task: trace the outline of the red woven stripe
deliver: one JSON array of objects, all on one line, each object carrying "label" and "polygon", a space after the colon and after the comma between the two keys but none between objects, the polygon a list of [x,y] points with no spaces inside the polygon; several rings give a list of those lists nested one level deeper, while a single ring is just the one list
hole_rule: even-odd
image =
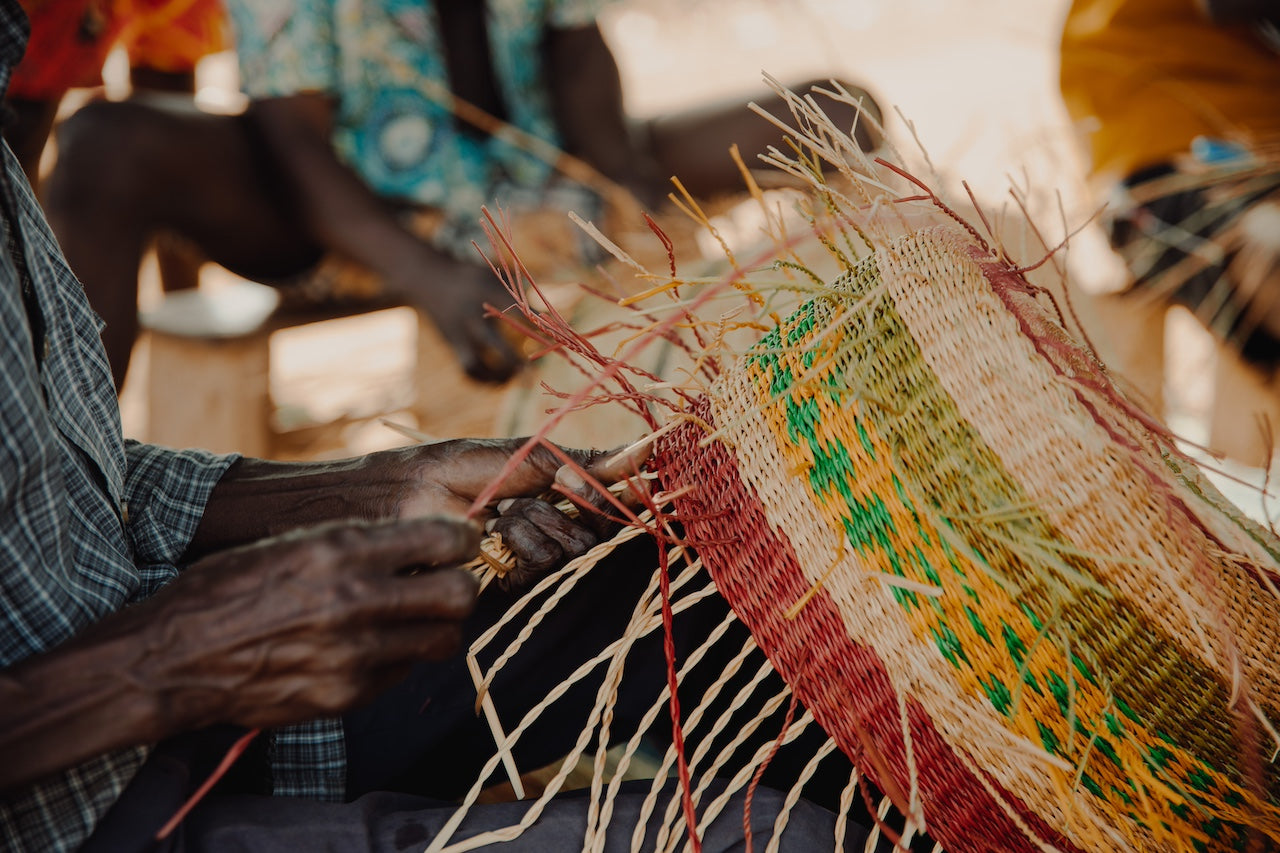
[{"label": "red woven stripe", "polygon": [[[735,456],[718,441],[699,448],[702,429],[691,426],[668,433],[658,450],[657,463],[667,489],[676,490],[692,483],[697,487],[676,504],[687,532],[720,590],[800,700],[838,745],[883,790],[910,790],[897,701],[883,665],[873,651],[851,641],[840,614],[824,590],[813,596],[797,618],[787,621],[782,613],[809,589],[790,543],[771,534],[759,500],[741,479]],[[957,757],[919,704],[909,699],[907,709],[922,802],[930,833],[950,851],[1032,851],[1037,849]],[[1077,850],[1007,790],[1001,796],[1039,837],[1063,850]],[[881,758],[869,754],[857,732],[866,733]],[[709,405],[695,414],[710,423]],[[989,785],[1000,791],[999,784],[988,776]],[[893,778],[883,778],[886,766]]]}]

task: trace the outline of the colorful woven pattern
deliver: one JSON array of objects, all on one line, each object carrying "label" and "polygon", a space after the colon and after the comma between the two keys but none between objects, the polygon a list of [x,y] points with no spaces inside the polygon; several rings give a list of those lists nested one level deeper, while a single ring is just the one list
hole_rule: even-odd
[{"label": "colorful woven pattern", "polygon": [[[949,850],[1241,848],[1252,829],[1280,841],[1279,788],[1263,721],[1280,710],[1274,667],[1280,640],[1280,607],[1270,589],[1274,545],[1222,516],[1213,531],[1201,516],[1215,514],[1160,456],[1140,426],[1106,398],[1101,370],[1062,336],[1036,340],[1054,327],[1025,284],[954,228],[917,231],[859,263],[827,292],[787,318],[711,388],[699,420],[665,438],[658,466],[672,491],[701,484],[680,508],[713,578],[803,703],[844,750],[888,792],[898,792]],[[718,430],[715,443],[703,442],[708,424]]]},{"label": "colorful woven pattern", "polygon": [[[950,852],[1267,850],[1280,848],[1280,732],[1280,541],[1222,498],[1166,430],[1126,399],[1082,337],[1066,300],[1039,281],[1052,264],[1020,268],[978,210],[985,235],[900,166],[864,157],[810,100],[795,97],[796,157],[775,154],[773,164],[809,185],[792,220],[769,219],[773,245],[748,262],[733,257],[720,281],[680,279],[676,262],[655,275],[616,250],[650,284],[624,347],[606,356],[559,317],[525,316],[587,376],[583,389],[563,392],[559,416],[595,402],[621,405],[648,421],[659,488],[627,534],[643,530],[665,544],[665,559],[607,663],[610,675],[589,721],[602,752],[626,657],[640,635],[671,628],[671,613],[714,593],[751,632],[746,648],[712,650],[718,633],[683,660],[669,660],[671,681],[685,677],[704,656],[725,670],[709,691],[669,703],[676,734],[690,734],[690,756],[677,735],[657,774],[680,776],[684,801],[667,803],[658,849],[697,848],[697,830],[725,806],[705,793],[713,776],[741,791],[813,721],[827,736],[788,793],[793,803],[818,765],[838,749],[853,767],[839,804],[847,815],[866,777],[905,817],[904,843],[921,830]],[[597,758],[591,792],[599,806],[583,845],[599,850],[616,785]],[[599,553],[538,585],[548,602],[529,621],[529,632]],[[656,340],[689,362],[662,376],[641,366],[641,347]],[[496,735],[493,771],[541,708]],[[793,250],[802,238],[817,246],[832,275]],[[752,696],[770,670],[786,683],[780,695]],[[745,757],[715,745],[718,738],[751,744]],[[869,842],[898,837],[886,822]],[[791,708],[780,733],[770,736],[783,707]],[[659,695],[649,711],[651,723],[668,698]],[[518,266],[506,268],[518,299]],[[771,205],[747,178],[763,211]],[[483,684],[518,644],[502,652]],[[714,587],[697,587],[704,566]]]}]

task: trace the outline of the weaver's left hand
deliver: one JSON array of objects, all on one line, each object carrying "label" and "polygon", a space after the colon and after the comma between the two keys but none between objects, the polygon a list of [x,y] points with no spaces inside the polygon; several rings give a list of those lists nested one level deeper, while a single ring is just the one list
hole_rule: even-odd
[{"label": "weaver's left hand", "polygon": [[[498,534],[516,558],[517,567],[508,584],[518,585],[534,575],[587,552],[615,525],[608,502],[574,469],[574,465],[605,487],[637,472],[647,455],[647,447],[620,456],[611,451],[560,448],[574,464],[570,465],[545,445],[538,445],[502,480],[491,501],[471,517]],[[470,511],[476,498],[499,476],[513,454],[526,443],[525,438],[496,440],[465,439],[439,442],[383,452],[373,457],[399,485],[386,491],[392,502],[385,515],[404,518],[438,514],[461,515]],[[547,498],[556,484],[596,511],[585,510],[573,518],[555,508]]]}]

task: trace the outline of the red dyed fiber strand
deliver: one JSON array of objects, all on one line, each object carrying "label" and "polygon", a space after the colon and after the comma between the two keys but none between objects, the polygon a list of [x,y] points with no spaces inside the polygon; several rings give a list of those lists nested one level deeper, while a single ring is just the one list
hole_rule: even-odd
[{"label": "red dyed fiber strand", "polygon": [[[649,342],[648,337],[632,341],[626,351],[609,360],[573,331],[567,322],[552,308],[550,318],[557,321],[555,331],[561,332],[563,345],[573,344],[575,349],[601,366],[584,388],[569,397],[523,445],[510,456],[507,462],[488,486],[477,495],[467,513],[467,517],[475,517],[492,500],[501,483],[523,462],[539,441],[543,440],[565,415],[608,381],[622,381],[623,370]],[[548,318],[540,317],[529,308],[526,295],[518,284],[519,279],[528,280],[533,291],[540,293],[535,282],[520,262],[509,239],[486,208],[482,208],[488,224],[481,223],[495,246],[500,245],[513,259],[514,269],[508,268],[506,253],[500,258],[502,269],[489,258],[490,268],[502,279],[522,312],[532,322],[544,329]],[[654,324],[649,337],[666,334],[726,289],[742,274],[736,267],[730,274],[716,284],[704,289],[681,312]],[[771,259],[774,248],[762,253],[748,267],[765,263]],[[649,426],[656,429],[657,423],[650,415]]]},{"label": "red dyed fiber strand", "polygon": [[693,853],[701,853],[701,842],[697,831],[695,807],[693,802],[691,777],[685,753],[677,688],[678,684],[673,631],[673,613],[670,596],[669,564],[665,547],[659,549],[660,573],[660,586],[664,635],[664,652],[666,657],[673,739],[677,762],[677,770],[680,783],[683,810]]},{"label": "red dyed fiber strand", "polygon": [[156,834],[154,840],[161,841],[168,837],[178,826],[187,815],[225,774],[247,748],[251,742],[260,732],[260,728],[253,728],[234,743],[227,752],[218,766],[182,806]]}]

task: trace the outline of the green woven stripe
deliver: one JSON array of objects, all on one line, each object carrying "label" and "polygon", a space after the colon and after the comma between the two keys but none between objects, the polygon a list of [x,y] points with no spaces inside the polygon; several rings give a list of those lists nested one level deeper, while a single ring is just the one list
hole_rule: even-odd
[{"label": "green woven stripe", "polygon": [[[846,533],[855,550],[883,552],[895,573],[925,580],[944,570],[964,575],[955,558],[946,566],[931,565],[911,543],[929,537],[923,525],[907,532],[894,529],[884,501],[899,501],[920,521],[910,495],[927,496],[929,517],[941,519],[978,553],[997,563],[984,566],[994,573],[1011,572],[1019,603],[1036,626],[1050,625],[1045,642],[1070,641],[1074,671],[1044,673],[1044,685],[1033,677],[1024,678],[1022,689],[1054,692],[1065,718],[1076,712],[1068,706],[1068,683],[1082,677],[1109,690],[1118,706],[1160,738],[1174,732],[1181,747],[1236,779],[1237,746],[1226,683],[1198,659],[1180,654],[1180,646],[1127,601],[1085,588],[1068,576],[1070,572],[1098,581],[1091,561],[1055,549],[1063,541],[1043,514],[1032,510],[978,519],[994,507],[1029,507],[1030,501],[976,432],[960,417],[957,407],[922,360],[920,351],[888,299],[881,298],[843,325],[838,364],[804,380],[823,389],[834,402],[858,398],[869,427],[895,449],[894,469],[907,480],[891,494],[859,502],[847,486],[857,476],[848,448],[823,444],[816,430],[817,407],[788,395],[797,378],[779,354],[799,348],[806,369],[832,354],[812,338],[846,307],[881,286],[873,259],[869,259],[835,285],[850,295],[813,300],[761,341],[749,362],[769,379],[771,395],[784,407],[790,440],[813,453],[810,487],[821,500],[841,502]],[[1038,637],[1018,637],[1006,623],[990,624],[979,601],[966,611],[974,630],[987,641],[1004,643],[1016,663]],[[1077,745],[1092,743],[1093,761],[1116,760],[1111,738],[1125,736],[1110,719],[1076,719]],[[1052,561],[1033,570],[998,557],[1016,543],[1043,542]],[[989,674],[981,679],[989,701],[1000,713],[1009,713],[1017,687]],[[969,660],[955,632],[943,623],[933,637],[943,656],[956,667]],[[905,591],[895,593],[904,610],[929,605],[930,599]],[[1051,752],[1060,753],[1065,745],[1044,743]],[[1159,769],[1159,755],[1151,754],[1147,764]],[[859,437],[865,451],[871,448],[864,431]],[[1269,788],[1278,790],[1273,770]],[[1082,783],[1097,788],[1092,777]],[[1177,786],[1193,790],[1184,779]]]}]

